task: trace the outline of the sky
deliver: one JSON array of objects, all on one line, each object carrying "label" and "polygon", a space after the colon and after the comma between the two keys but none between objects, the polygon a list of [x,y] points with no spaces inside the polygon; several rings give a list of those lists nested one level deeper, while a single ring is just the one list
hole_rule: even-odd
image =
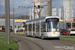
[{"label": "sky", "polygon": [[[10,14],[14,13],[13,12],[13,6],[15,9],[15,15],[26,15],[28,11],[28,16],[29,14],[29,10],[33,8],[22,8],[24,7],[18,8],[20,6],[30,7],[28,6],[33,6],[33,2],[32,4],[33,0],[10,0]],[[63,10],[63,0],[52,0],[52,7],[53,7],[57,8],[57,12],[59,7],[60,8]],[[5,13],[5,0],[0,0],[0,15],[6,14]],[[74,18],[75,16],[75,0],[73,0],[72,4],[72,8],[74,12],[73,15],[74,13]],[[44,0],[44,2],[45,6],[47,2],[45,1],[47,0]],[[45,8],[45,13],[44,13],[46,16],[46,5]],[[57,14],[58,16],[58,13]]]}]

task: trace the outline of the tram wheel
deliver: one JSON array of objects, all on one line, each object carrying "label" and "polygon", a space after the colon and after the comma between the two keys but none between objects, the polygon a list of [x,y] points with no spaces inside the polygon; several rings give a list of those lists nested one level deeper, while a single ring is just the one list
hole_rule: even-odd
[{"label": "tram wheel", "polygon": [[41,37],[42,41],[44,38],[44,36],[42,34]]}]

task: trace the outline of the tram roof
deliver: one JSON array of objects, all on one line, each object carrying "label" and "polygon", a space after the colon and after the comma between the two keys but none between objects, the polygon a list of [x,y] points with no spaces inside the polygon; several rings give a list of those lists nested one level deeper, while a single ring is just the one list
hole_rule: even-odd
[{"label": "tram roof", "polygon": [[57,16],[45,16],[43,17],[42,17],[35,19],[27,21],[26,22],[38,21],[39,20],[44,20],[48,18],[60,18]]}]

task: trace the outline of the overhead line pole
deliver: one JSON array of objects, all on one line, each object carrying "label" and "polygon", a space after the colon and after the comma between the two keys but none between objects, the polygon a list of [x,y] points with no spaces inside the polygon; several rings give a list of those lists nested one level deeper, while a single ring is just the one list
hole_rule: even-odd
[{"label": "overhead line pole", "polygon": [[9,0],[5,0],[5,32],[7,39],[7,44],[10,44],[10,1]]},{"label": "overhead line pole", "polygon": [[52,0],[49,0],[49,16],[52,16]]}]

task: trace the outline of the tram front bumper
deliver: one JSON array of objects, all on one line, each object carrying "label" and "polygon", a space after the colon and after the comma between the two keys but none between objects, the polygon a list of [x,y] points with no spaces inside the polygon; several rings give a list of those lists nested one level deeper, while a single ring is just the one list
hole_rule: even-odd
[{"label": "tram front bumper", "polygon": [[61,36],[44,36],[44,38],[59,38]]}]

